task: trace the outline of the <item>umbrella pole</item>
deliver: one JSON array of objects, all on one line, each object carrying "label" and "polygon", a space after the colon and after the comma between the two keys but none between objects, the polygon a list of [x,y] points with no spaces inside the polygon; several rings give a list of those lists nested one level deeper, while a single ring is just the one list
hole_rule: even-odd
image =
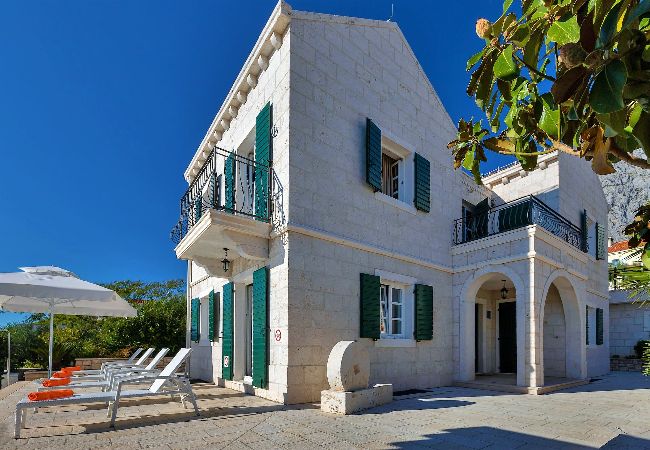
[{"label": "umbrella pole", "polygon": [[51,378],[52,374],[53,351],[53,318],[54,316],[52,310],[50,310],[49,336],[49,359],[48,378]]}]

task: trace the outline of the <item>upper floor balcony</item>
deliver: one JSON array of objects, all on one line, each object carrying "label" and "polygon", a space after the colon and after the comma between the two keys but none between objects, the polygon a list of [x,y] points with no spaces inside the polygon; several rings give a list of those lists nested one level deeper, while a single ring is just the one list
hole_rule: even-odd
[{"label": "upper floor balcony", "polygon": [[175,251],[178,258],[197,262],[214,275],[224,276],[221,262],[228,248],[228,258],[264,259],[268,257],[269,251],[268,247],[273,215],[280,213],[282,188],[270,165],[261,163],[234,152],[215,147],[207,159],[205,163],[180,200],[180,218],[171,231],[171,239],[176,245]]},{"label": "upper floor balcony", "polygon": [[588,243],[583,230],[572,223],[535,196],[531,195],[491,208],[487,208],[487,200],[483,209],[480,203],[474,211],[465,210],[463,218],[455,220],[453,231],[453,244],[460,244],[484,238],[531,225],[537,225],[571,245],[584,252],[588,251]]}]

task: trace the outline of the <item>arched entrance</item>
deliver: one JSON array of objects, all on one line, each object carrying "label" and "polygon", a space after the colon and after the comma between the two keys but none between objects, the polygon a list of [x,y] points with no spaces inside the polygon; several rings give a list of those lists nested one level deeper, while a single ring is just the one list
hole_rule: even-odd
[{"label": "arched entrance", "polygon": [[542,301],[541,315],[542,329],[542,347],[543,375],[542,384],[549,384],[552,378],[582,379],[586,377],[586,362],[583,341],[583,319],[580,306],[576,292],[567,274],[562,271],[555,271],[549,278],[546,284]]},{"label": "arched entrance", "polygon": [[523,290],[523,284],[514,272],[504,267],[486,269],[474,274],[471,280],[467,281],[461,292],[460,304],[459,381],[473,381],[477,374],[511,374],[514,382],[519,380],[523,360],[519,356],[522,352],[524,324],[522,319],[523,311],[517,304]]}]

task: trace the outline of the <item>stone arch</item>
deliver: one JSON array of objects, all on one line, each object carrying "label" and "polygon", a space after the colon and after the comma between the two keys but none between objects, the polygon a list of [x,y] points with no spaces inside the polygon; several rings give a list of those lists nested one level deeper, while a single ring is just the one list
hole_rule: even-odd
[{"label": "stone arch", "polygon": [[528,291],[523,281],[513,268],[503,265],[488,265],[476,271],[464,283],[460,293],[459,303],[459,381],[470,381],[475,379],[474,352],[474,307],[479,289],[488,280],[496,275],[508,278],[515,285],[516,299],[516,322],[522,325],[517,327],[516,335],[517,347],[517,385],[523,385],[525,365],[524,353],[525,337],[525,301]]},{"label": "stone arch", "polygon": [[[557,269],[550,274],[545,283],[539,305],[541,330],[543,343],[544,321],[546,310],[546,302],[552,286],[556,288],[559,294],[564,314],[565,334],[565,376],[569,378],[581,379],[586,378],[586,352],[584,342],[584,317],[583,310],[584,301],[581,300],[575,277],[563,269]],[[544,347],[542,344],[541,349],[540,362],[544,368]],[[544,369],[541,374],[544,375]]]}]

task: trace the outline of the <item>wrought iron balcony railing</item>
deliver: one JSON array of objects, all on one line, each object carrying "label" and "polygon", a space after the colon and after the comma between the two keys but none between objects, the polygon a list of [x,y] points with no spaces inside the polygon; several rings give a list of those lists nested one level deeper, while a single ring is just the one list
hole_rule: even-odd
[{"label": "wrought iron balcony railing", "polygon": [[468,213],[466,217],[455,220],[453,232],[453,244],[460,244],[468,242],[534,224],[538,225],[575,247],[583,251],[587,251],[587,243],[580,228],[574,225],[535,196],[531,195],[484,211],[478,211],[474,213]]},{"label": "wrought iron balcony railing", "polygon": [[180,217],[170,234],[171,240],[177,245],[209,209],[214,209],[245,216],[264,222],[271,222],[273,216],[281,215],[282,188],[271,167],[215,146],[203,167],[180,200]]}]

